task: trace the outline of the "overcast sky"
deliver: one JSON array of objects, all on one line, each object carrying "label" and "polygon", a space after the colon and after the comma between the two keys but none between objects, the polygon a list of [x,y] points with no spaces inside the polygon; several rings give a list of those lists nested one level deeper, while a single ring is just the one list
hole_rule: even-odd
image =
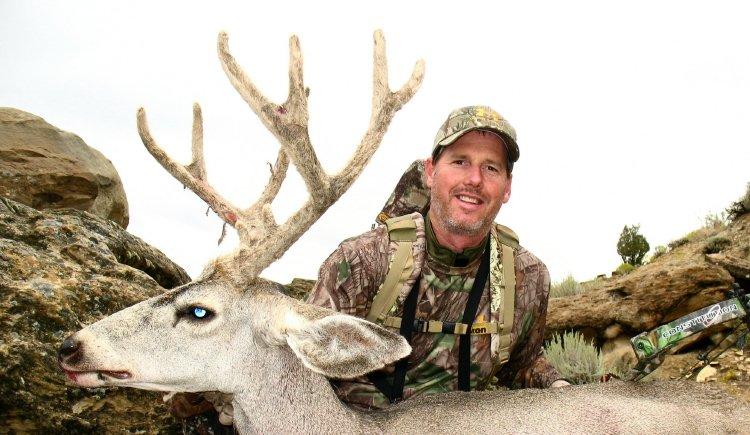
[{"label": "overcast sky", "polygon": [[[216,216],[205,216],[206,205],[167,174],[144,149],[136,131],[135,109],[145,106],[154,138],[176,159],[189,161],[192,102],[203,105],[208,176],[213,185],[239,206],[250,205],[262,189],[279,146],[230,85],[219,64],[215,48],[218,31],[228,31],[231,51],[263,92],[278,104],[286,100],[288,37],[296,33],[301,39],[306,84],[310,87],[310,135],[325,169],[336,173],[346,162],[369,124],[373,30],[382,28],[386,36],[391,86],[396,89],[406,81],[417,58],[426,60],[426,75],[420,91],[395,117],[378,152],[353,186],[264,276],[286,283],[294,277],[315,278],[318,266],[342,239],[367,231],[402,172],[412,160],[428,155],[436,130],[452,108],[473,104],[491,105],[517,128],[521,157],[515,168],[511,201],[502,208],[497,220],[516,230],[523,244],[547,263],[554,281],[571,273],[580,281],[614,270],[620,263],[615,246],[624,224],[638,224],[652,247],[665,244],[702,225],[706,214],[721,211],[741,195],[750,177],[750,16],[744,2],[480,2],[422,2],[388,1],[326,3],[317,1],[239,2],[72,1],[56,2],[0,0],[0,104],[35,113],[59,128],[76,133],[114,162],[124,184],[130,206],[130,231],[164,252],[195,277],[207,261],[236,244],[232,237],[216,248],[222,225]],[[306,198],[305,187],[292,168],[274,207],[279,221],[290,215]]]}]

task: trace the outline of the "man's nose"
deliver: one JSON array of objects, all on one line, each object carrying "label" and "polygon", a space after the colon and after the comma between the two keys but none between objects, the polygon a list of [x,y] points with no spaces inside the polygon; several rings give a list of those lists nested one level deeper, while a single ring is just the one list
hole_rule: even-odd
[{"label": "man's nose", "polygon": [[475,165],[471,165],[467,170],[466,179],[465,181],[467,185],[477,186],[481,185],[483,178],[481,168],[481,166]]}]

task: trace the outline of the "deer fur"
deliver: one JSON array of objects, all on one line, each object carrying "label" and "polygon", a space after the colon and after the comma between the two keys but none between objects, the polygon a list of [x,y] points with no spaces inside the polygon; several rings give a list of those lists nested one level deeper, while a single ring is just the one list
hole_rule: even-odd
[{"label": "deer fur", "polygon": [[[547,433],[747,433],[750,426],[750,406],[709,385],[692,382],[612,383],[541,390],[537,389],[465,393],[461,392],[414,398],[377,413],[356,411],[339,402],[326,377],[351,378],[378,369],[407,355],[411,349],[401,336],[364,320],[302,303],[280,293],[278,284],[258,279],[242,290],[215,274],[142,302],[88,326],[67,339],[65,344],[76,349],[74,353],[61,352],[60,365],[74,383],[84,387],[122,386],[161,391],[220,391],[233,394],[235,424],[240,433],[473,433],[484,432]],[[215,313],[212,320],[200,324],[178,316],[189,306],[207,307]]]},{"label": "deer fur", "polygon": [[[353,378],[383,367],[408,355],[412,349],[400,335],[364,320],[302,303],[281,294],[279,285],[256,276],[284,253],[348,188],[375,152],[395,112],[414,95],[423,78],[423,63],[418,61],[410,79],[398,92],[389,90],[384,38],[379,30],[375,35],[371,123],[348,164],[340,173],[329,177],[319,164],[308,135],[307,89],[302,78],[302,58],[297,37],[290,38],[289,99],[281,105],[267,101],[228,52],[226,34],[219,34],[219,57],[229,80],[282,146],[265,190],[254,204],[244,209],[231,204],[208,184],[203,156],[202,112],[197,104],[193,108],[193,159],[187,166],[176,163],[157,145],[149,130],[144,109],[138,110],[138,128],[145,147],[168,172],[203,199],[227,223],[237,228],[241,246],[237,252],[212,262],[198,280],[122,310],[69,336],[58,352],[59,365],[73,383],[82,387],[123,386],[150,390],[187,392],[218,391],[233,394],[235,424],[241,433],[449,433],[510,432],[523,433],[554,432],[639,433],[748,432],[750,413],[747,405],[705,385],[690,383],[633,384],[625,383],[571,387],[554,390],[524,390],[487,393],[454,393],[411,399],[382,412],[358,412],[341,404],[326,378]],[[277,224],[270,207],[284,178],[290,160],[300,172],[311,197],[286,223]]]}]

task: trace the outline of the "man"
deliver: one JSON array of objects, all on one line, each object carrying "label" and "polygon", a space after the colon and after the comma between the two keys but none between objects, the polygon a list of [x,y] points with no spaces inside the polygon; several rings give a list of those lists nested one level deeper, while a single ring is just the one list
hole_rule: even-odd
[{"label": "man", "polygon": [[[505,249],[515,235],[493,222],[501,207],[510,198],[513,166],[520,156],[514,129],[490,107],[470,106],[453,111],[437,133],[431,156],[424,161],[426,183],[430,190],[430,205],[425,217],[416,213],[407,217],[414,232],[411,256],[413,266],[393,306],[386,306],[386,326],[399,326],[402,335],[411,336],[412,354],[404,362],[365,377],[352,380],[331,380],[341,400],[355,407],[368,409],[386,407],[390,402],[423,394],[458,390],[476,389],[496,380],[509,387],[553,387],[569,385],[541,355],[549,287],[549,275],[545,265],[517,243],[512,251]],[[321,266],[318,280],[307,302],[361,317],[367,317],[391,267],[395,266],[394,254],[398,245],[389,234],[389,227],[381,226],[367,233],[344,241]],[[483,328],[471,328],[472,323],[496,327],[493,333],[482,333]],[[464,314],[467,304],[475,304],[476,316]],[[511,306],[507,314],[513,321],[502,325],[503,309]],[[437,322],[430,332],[423,332],[430,321]],[[503,294],[514,300],[514,306],[503,300]],[[478,273],[482,267],[489,270],[490,279],[484,279],[488,272]],[[467,327],[473,331],[468,338],[464,338]],[[470,302],[473,287],[477,302]],[[502,270],[513,267],[513,273]],[[462,314],[470,320],[462,322]]]}]

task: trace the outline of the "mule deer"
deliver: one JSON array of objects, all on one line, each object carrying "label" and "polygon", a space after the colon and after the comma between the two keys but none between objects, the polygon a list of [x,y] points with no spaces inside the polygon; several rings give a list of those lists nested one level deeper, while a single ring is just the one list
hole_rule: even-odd
[{"label": "mule deer", "polygon": [[[307,90],[302,80],[302,58],[297,37],[290,39],[289,96],[285,104],[275,105],[263,96],[229,54],[226,34],[219,35],[218,49],[221,62],[232,84],[282,145],[265,191],[253,205],[242,210],[221,197],[207,182],[203,156],[201,110],[194,105],[193,161],[182,167],[165,154],[150,135],[143,109],[138,111],[138,128],[146,148],[172,175],[198,195],[239,232],[240,246],[235,253],[212,261],[197,280],[109,316],[66,338],[59,351],[59,364],[70,380],[82,387],[122,386],[161,391],[221,391],[234,394],[235,423],[240,432],[332,433],[337,432],[558,432],[682,432],[747,431],[750,416],[747,406],[714,389],[692,383],[590,385],[552,390],[525,390],[477,393],[455,393],[412,399],[381,412],[357,412],[338,401],[325,377],[351,378],[376,370],[409,354],[411,348],[401,336],[367,321],[296,301],[280,293],[280,285],[257,277],[259,273],[296,241],[353,182],[377,148],[392,117],[417,91],[423,76],[423,63],[418,61],[408,82],[396,93],[389,90],[383,35],[375,32],[373,105],[370,125],[348,164],[338,175],[328,176],[320,166],[308,136]],[[269,207],[283,182],[290,159],[299,170],[311,197],[287,222],[278,225]]]}]

